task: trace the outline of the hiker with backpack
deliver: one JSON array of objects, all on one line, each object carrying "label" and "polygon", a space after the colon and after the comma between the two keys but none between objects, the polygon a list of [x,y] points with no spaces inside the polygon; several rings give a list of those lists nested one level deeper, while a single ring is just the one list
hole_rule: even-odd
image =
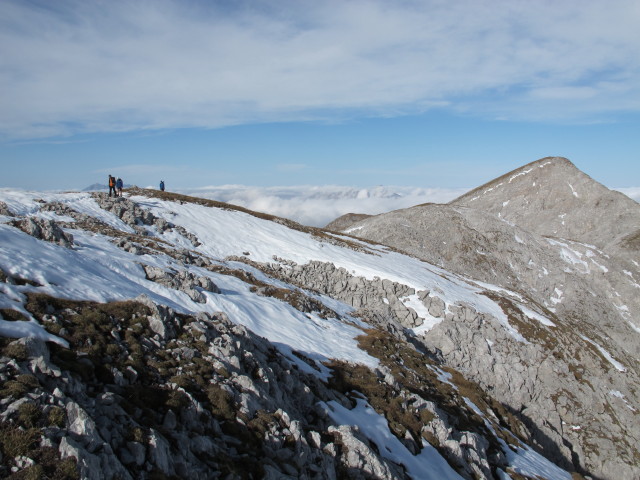
[{"label": "hiker with backpack", "polygon": [[108,183],[109,187],[109,197],[111,197],[111,194],[113,190],[114,197],[117,197],[116,184],[116,178],[111,175],[109,175],[109,179]]},{"label": "hiker with backpack", "polygon": [[165,189],[165,185],[163,180],[161,180],[160,183],[160,189],[163,193]]},{"label": "hiker with backpack", "polygon": [[116,181],[116,187],[118,194],[118,196],[122,197],[123,183],[122,179],[120,178],[119,177]]}]

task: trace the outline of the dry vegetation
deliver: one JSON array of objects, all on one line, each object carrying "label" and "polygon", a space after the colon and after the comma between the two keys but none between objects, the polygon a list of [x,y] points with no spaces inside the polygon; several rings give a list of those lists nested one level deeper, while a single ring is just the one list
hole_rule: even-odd
[{"label": "dry vegetation", "polygon": [[[329,384],[337,390],[345,393],[356,391],[365,395],[371,405],[386,418],[394,434],[405,443],[407,431],[415,443],[414,448],[419,449],[421,436],[435,447],[440,448],[437,440],[423,428],[435,417],[431,411],[413,406],[412,393],[436,404],[440,410],[445,412],[450,423],[459,431],[471,431],[481,434],[490,441],[490,452],[501,452],[501,446],[487,429],[483,419],[469,408],[463,398],[468,399],[485,412],[488,419],[496,419],[501,428],[494,429],[508,444],[518,444],[528,436],[526,428],[506,407],[489,396],[476,384],[465,379],[458,372],[438,365],[429,359],[428,355],[417,351],[410,345],[399,340],[387,333],[377,330],[369,330],[359,340],[361,348],[380,360],[382,364],[391,371],[400,389],[394,388],[366,367],[342,362],[334,361],[329,365],[334,373]],[[435,366],[451,375],[450,384],[439,380]],[[504,429],[510,429],[518,438]]]},{"label": "dry vegetation", "polygon": [[[149,328],[147,319],[148,307],[132,301],[103,304],[59,299],[40,294],[28,294],[26,308],[51,332],[67,340],[70,345],[69,350],[50,343],[51,361],[62,370],[69,373],[85,385],[89,394],[97,396],[106,391],[116,392],[122,400],[120,405],[141,426],[132,428],[129,437],[147,443],[149,428],[164,432],[163,419],[169,409],[178,412],[189,403],[187,395],[192,396],[208,409],[209,418],[217,419],[225,434],[238,439],[237,450],[245,453],[240,462],[237,458],[217,458],[219,471],[238,475],[242,478],[258,478],[262,469],[258,460],[267,418],[273,415],[262,412],[254,418],[236,419],[242,416],[231,395],[216,383],[216,379],[228,378],[229,372],[216,368],[202,358],[207,352],[207,344],[195,341],[186,333],[163,348],[157,348],[150,340],[154,334]],[[12,478],[77,478],[67,473],[76,467],[70,459],[60,463],[56,449],[42,449],[39,445],[41,429],[64,424],[65,413],[60,409],[39,405],[37,401],[22,406],[10,420],[0,425],[2,447],[6,461],[20,454],[36,460],[36,465],[29,470],[41,476]],[[13,379],[5,382],[0,393],[0,397],[22,398],[45,388],[34,375],[18,375]],[[1,355],[24,361],[27,356],[23,346],[12,343],[10,339],[0,338]],[[129,366],[134,368],[137,375],[135,383],[120,387],[115,383],[113,371],[126,372]],[[186,344],[197,351],[191,361],[183,361],[172,354],[173,349]],[[211,423],[203,417],[203,433],[215,437],[218,433],[206,430]],[[193,320],[190,316],[179,316],[179,321],[184,327]]]}]

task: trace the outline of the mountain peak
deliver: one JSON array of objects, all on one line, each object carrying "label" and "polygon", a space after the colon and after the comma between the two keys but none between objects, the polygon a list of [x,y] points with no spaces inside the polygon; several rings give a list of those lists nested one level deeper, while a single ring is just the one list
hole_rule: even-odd
[{"label": "mountain peak", "polygon": [[505,185],[510,186],[520,186],[526,183],[531,183],[531,179],[540,180],[551,179],[560,175],[564,177],[583,174],[571,161],[564,157],[546,157],[527,164],[504,174],[478,187],[451,201],[450,204],[464,205],[477,207],[478,202],[474,205],[471,204],[487,195],[493,193],[489,198],[495,198],[497,194],[506,194],[511,193],[509,188],[500,189]]},{"label": "mountain peak", "polygon": [[464,206],[485,211],[540,235],[558,237],[594,244],[602,247],[630,235],[629,226],[640,223],[640,206],[634,201],[622,194],[608,189],[577,168],[571,161],[563,157],[546,157],[523,166],[491,181],[450,202],[454,206]]}]

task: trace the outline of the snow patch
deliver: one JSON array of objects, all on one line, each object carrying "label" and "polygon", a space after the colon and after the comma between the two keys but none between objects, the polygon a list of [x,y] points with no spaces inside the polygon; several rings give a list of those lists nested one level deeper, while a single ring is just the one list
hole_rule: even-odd
[{"label": "snow patch", "polygon": [[622,372],[626,372],[628,370],[621,363],[614,359],[612,355],[605,349],[597,343],[590,339],[585,336],[581,335],[581,338],[585,341],[596,347],[600,352],[618,371]]},{"label": "snow patch", "polygon": [[518,305],[519,309],[521,310],[524,315],[531,319],[535,319],[545,326],[554,327],[557,325],[545,316],[534,311],[523,305]]},{"label": "snow patch", "polygon": [[443,370],[436,366],[433,366],[429,365],[427,366],[437,373],[437,378],[440,382],[448,384],[456,390],[458,389],[457,386],[452,383],[451,384],[452,375],[448,372],[443,371]]},{"label": "snow patch", "polygon": [[625,404],[625,406],[633,412],[637,411],[634,407],[629,404],[625,397],[620,391],[616,390],[610,390],[608,395],[621,399]]},{"label": "snow patch", "polygon": [[630,314],[629,309],[626,305],[614,305],[622,317],[622,318],[626,319],[630,318]]},{"label": "snow patch", "polygon": [[[560,247],[560,255],[563,261],[575,267],[578,272],[583,273],[589,273],[590,269],[588,263],[582,259],[582,254],[576,250],[570,248],[568,244],[561,242],[557,240],[547,238],[548,243],[555,246]],[[571,273],[570,269],[568,273]]]},{"label": "snow patch", "polygon": [[11,338],[19,338],[28,337],[56,343],[68,349],[69,346],[67,341],[48,332],[35,320],[25,321],[5,321],[0,313],[0,336]]},{"label": "snow patch", "polygon": [[390,430],[386,419],[375,411],[365,400],[356,399],[356,406],[351,411],[334,401],[321,405],[336,424],[357,426],[359,430],[377,446],[379,451],[382,456],[396,463],[404,465],[410,477],[417,480],[462,480],[461,476],[455,472],[452,468],[433,446],[423,440],[422,451],[417,455],[413,455]]},{"label": "snow patch", "polygon": [[552,463],[544,457],[528,447],[523,448],[516,446],[507,447],[503,440],[498,439],[503,446],[503,450],[506,456],[507,461],[514,472],[532,478],[543,478],[547,480],[572,480],[571,474]]},{"label": "snow patch", "polygon": [[[466,404],[477,414],[482,417],[487,427],[494,435],[501,446],[507,460],[508,466],[516,473],[533,478],[543,478],[547,480],[571,480],[571,474],[557,466],[527,446],[521,447],[513,445],[509,445],[503,440],[497,436],[494,428],[480,409],[471,401],[467,398],[463,397]],[[511,476],[499,470],[501,479],[511,479]]]},{"label": "snow patch", "polygon": [[567,183],[571,189],[573,196],[576,196],[574,197],[579,198],[579,196],[577,192],[572,185],[568,182]]},{"label": "snow patch", "polygon": [[[24,287],[63,298],[80,298],[101,302],[131,299],[143,293],[156,302],[186,313],[225,311],[230,318],[282,347],[300,351],[317,360],[330,357],[343,358],[369,365],[377,364],[376,360],[362,352],[353,338],[361,332],[334,319],[326,320],[303,314],[280,300],[253,295],[248,285],[233,277],[216,274],[200,269],[197,273],[211,278],[224,293],[219,295],[206,293],[207,304],[195,304],[186,294],[149,281],[139,263],[170,269],[175,262],[168,257],[160,255],[133,255],[115,246],[104,236],[73,229],[75,245],[72,250],[35,239],[8,225],[0,224],[0,265],[6,273],[39,282],[43,287]],[[276,254],[301,265],[314,261],[327,262],[368,280],[378,277],[403,284],[417,291],[440,291],[447,305],[466,304],[480,313],[495,317],[517,341],[525,342],[524,338],[509,325],[507,317],[497,303],[481,293],[482,289],[438,267],[386,249],[362,244],[364,251],[357,251],[240,211],[169,201],[141,196],[129,196],[132,200],[155,215],[185,229],[196,236],[202,243],[194,250],[212,259],[221,261],[230,256],[240,256],[248,250],[255,262],[270,263]],[[123,231],[129,229],[117,216],[100,208],[88,193],[49,194],[16,192],[0,190],[0,197],[13,211],[29,214],[36,214],[42,204],[35,200],[58,201]],[[187,241],[175,231],[161,234],[150,228],[150,233],[178,247]],[[432,322],[436,320],[415,304],[423,317]],[[196,267],[186,266],[191,271]]]},{"label": "snow patch", "polygon": [[407,307],[413,309],[416,313],[424,322],[418,327],[411,329],[415,335],[424,335],[445,319],[443,318],[437,318],[430,314],[427,308],[416,294],[398,299]]},{"label": "snow patch", "polygon": [[474,283],[487,290],[495,292],[502,294],[505,294],[509,296],[517,299],[522,302],[526,301],[519,293],[503,288],[503,287],[474,280]]},{"label": "snow patch", "polygon": [[554,288],[554,297],[553,294],[550,298],[550,300],[553,304],[557,304],[562,302],[563,291],[557,288]]},{"label": "snow patch", "polygon": [[531,168],[518,173],[514,175],[509,179],[508,183],[510,183],[516,178],[520,176],[523,176],[531,172],[533,169]]}]

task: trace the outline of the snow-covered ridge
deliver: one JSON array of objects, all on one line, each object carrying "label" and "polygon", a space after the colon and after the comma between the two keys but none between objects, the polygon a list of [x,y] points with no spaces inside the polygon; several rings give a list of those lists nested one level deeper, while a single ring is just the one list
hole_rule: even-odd
[{"label": "snow-covered ridge", "polygon": [[[499,304],[483,294],[484,290],[440,268],[382,247],[353,240],[358,249],[334,236],[315,235],[300,228],[295,230],[278,221],[235,209],[214,208],[198,204],[144,195],[110,200],[87,194],[48,194],[2,190],[0,197],[4,213],[0,221],[0,308],[18,312],[30,322],[17,322],[0,316],[0,334],[56,340],[42,328],[24,305],[27,293],[42,293],[58,298],[104,302],[142,298],[187,315],[203,314],[202,319],[213,318],[222,311],[229,320],[270,341],[282,356],[301,371],[326,382],[331,373],[324,363],[332,359],[378,368],[379,360],[361,348],[357,337],[373,325],[353,315],[355,308],[320,293],[308,291],[271,276],[238,258],[265,265],[274,261],[291,263],[294,269],[312,262],[329,263],[367,281],[395,282],[415,291],[430,291],[445,304],[445,312],[457,309],[484,315],[487,321],[495,321],[497,328],[505,328],[507,335],[518,335]],[[424,441],[420,455],[415,455],[391,433],[386,420],[361,401],[353,411],[338,403],[327,403],[327,414],[341,425],[336,430],[349,439],[346,429],[353,424],[379,450],[386,449],[380,457],[400,466],[404,476],[382,478],[460,478],[456,472],[437,450]],[[37,219],[36,226],[61,224],[65,235],[73,236],[71,246],[64,247],[25,229],[29,219]],[[512,466],[527,472],[546,472],[527,459],[527,455],[513,452],[504,444],[506,460],[500,460],[500,470],[505,476]],[[268,294],[269,289],[313,298],[323,306],[304,310]],[[412,294],[405,302],[427,320],[434,318]],[[252,389],[243,377],[233,377],[237,384]],[[153,452],[163,439],[153,432]],[[164,336],[164,326],[154,325],[157,335]],[[487,466],[475,473],[481,477],[491,471]],[[155,467],[172,471],[169,464],[157,463]],[[482,439],[473,437],[483,452]],[[16,323],[25,323],[26,329],[16,329]],[[255,282],[243,281],[243,274]],[[127,370],[132,379],[138,374]],[[135,207],[138,217],[131,217]]]},{"label": "snow-covered ridge", "polygon": [[[140,264],[167,269],[183,269],[170,257],[142,255],[123,251],[104,236],[73,229],[75,248],[69,250],[36,240],[5,224],[0,226],[0,268],[8,274],[40,283],[43,288],[27,288],[3,285],[5,295],[0,298],[1,308],[10,308],[15,304],[6,298],[20,297],[20,290],[44,291],[53,296],[103,302],[131,299],[143,294],[158,302],[184,312],[203,311],[207,312],[228,311],[233,321],[248,326],[256,333],[291,349],[308,352],[323,358],[339,358],[350,359],[372,365],[377,363],[357,348],[354,338],[360,332],[351,326],[337,321],[309,318],[271,298],[252,295],[248,286],[234,278],[195,268],[197,274],[209,278],[222,290],[234,294],[221,296],[203,292],[207,299],[205,304],[197,304],[185,294],[156,284],[148,280]],[[177,225],[185,226],[206,243],[199,250],[213,258],[223,260],[226,256],[237,255],[248,249],[257,257],[267,261],[276,253],[292,248],[291,238],[306,239],[305,249],[318,248],[318,242],[309,236],[268,221],[239,212],[213,209],[197,205],[182,205],[140,197],[136,200],[144,207],[155,207],[155,213]],[[124,233],[133,231],[116,216],[101,209],[89,194],[54,194],[44,196],[27,192],[5,196],[2,200],[12,209],[27,215],[45,218],[52,215],[43,215],[37,210],[38,200],[63,203],[82,214],[90,215]],[[177,248],[193,248],[189,241],[177,233],[159,234],[151,228],[149,234],[171,243]],[[271,238],[272,245],[261,245],[260,239]],[[277,317],[281,320],[276,324],[262,319]],[[258,224],[267,227],[260,234]]]}]

